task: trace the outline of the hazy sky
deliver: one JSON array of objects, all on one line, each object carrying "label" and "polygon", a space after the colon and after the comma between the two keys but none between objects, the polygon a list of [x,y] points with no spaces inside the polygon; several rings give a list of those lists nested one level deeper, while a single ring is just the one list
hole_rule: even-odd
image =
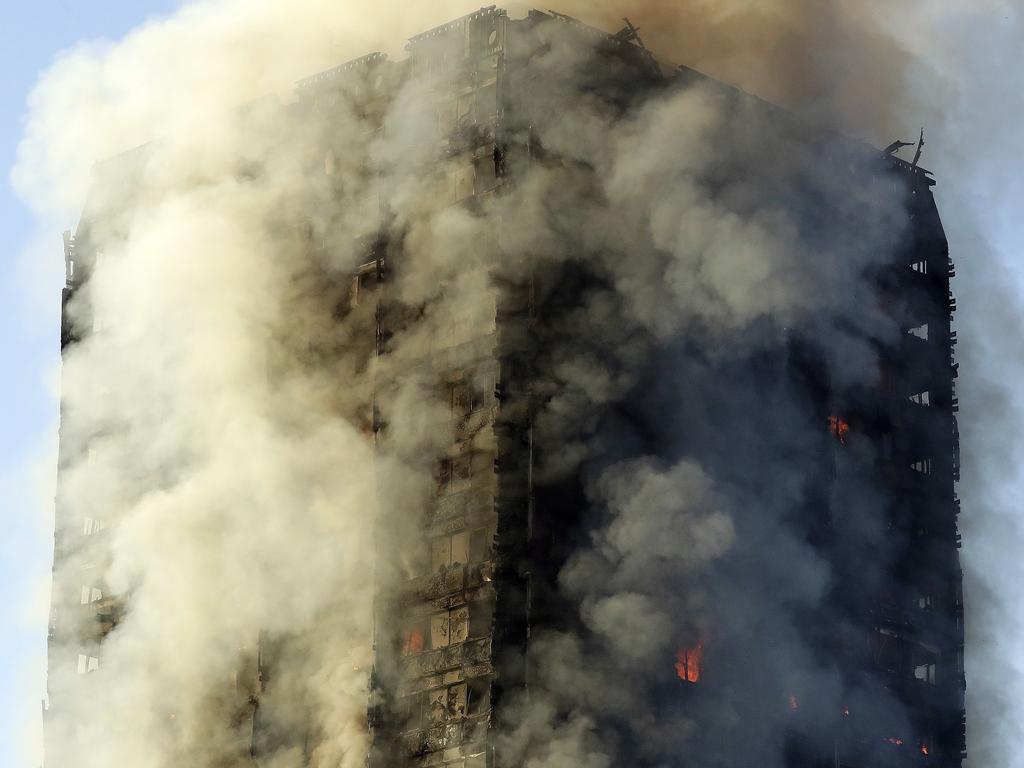
[{"label": "hazy sky", "polygon": [[[53,537],[36,489],[45,488],[44,476],[34,486],[25,479],[49,463],[38,459],[53,450],[57,419],[56,388],[59,372],[59,298],[61,247],[59,230],[37,234],[30,214],[13,193],[8,178],[14,158],[30,93],[37,76],[61,51],[84,40],[115,39],[150,16],[168,13],[180,4],[174,0],[101,0],[89,4],[72,0],[38,0],[29,4],[6,0],[0,11],[0,161],[4,177],[0,189],[0,236],[4,245],[0,274],[0,490],[0,580],[8,597],[0,632],[0,767],[32,766],[36,758],[25,751],[38,740],[30,732],[38,728],[46,643],[39,617],[45,609]],[[61,226],[70,229],[77,223],[70,220]]]}]

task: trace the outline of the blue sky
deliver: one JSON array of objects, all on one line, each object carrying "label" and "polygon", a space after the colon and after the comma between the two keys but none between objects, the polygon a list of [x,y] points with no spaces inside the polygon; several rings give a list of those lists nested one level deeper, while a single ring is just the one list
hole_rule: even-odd
[{"label": "blue sky", "polygon": [[[77,0],[37,0],[31,3],[4,3],[0,26],[0,121],[0,234],[4,246],[0,276],[0,524],[4,532],[0,539],[0,574],[8,599],[0,631],[0,768],[33,766],[31,747],[38,722],[42,662],[45,652],[45,601],[52,541],[45,505],[45,475],[55,438],[57,407],[54,395],[59,368],[59,276],[62,265],[60,231],[38,233],[30,213],[15,196],[8,178],[14,159],[29,95],[40,72],[63,50],[82,40],[117,38],[147,18],[166,14],[181,4],[175,0],[100,0],[88,4]],[[63,225],[73,229],[74,220]]]}]

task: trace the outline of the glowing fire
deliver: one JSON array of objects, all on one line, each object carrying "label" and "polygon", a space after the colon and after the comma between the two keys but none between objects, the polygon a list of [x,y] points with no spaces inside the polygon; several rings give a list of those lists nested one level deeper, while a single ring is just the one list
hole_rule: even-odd
[{"label": "glowing fire", "polygon": [[679,678],[684,681],[694,683],[699,681],[701,674],[701,663],[703,647],[702,642],[698,642],[697,645],[691,648],[681,648],[677,651],[676,656],[675,670]]},{"label": "glowing fire", "polygon": [[413,629],[404,633],[402,651],[402,655],[405,656],[421,652],[424,648],[424,635],[422,631],[418,629]]},{"label": "glowing fire", "polygon": [[848,717],[850,713],[849,707],[844,705],[842,711],[843,716],[844,716]]},{"label": "glowing fire", "polygon": [[924,744],[923,743],[920,747],[920,749],[921,753],[926,756],[930,754],[930,752],[928,746]]},{"label": "glowing fire", "polygon": [[839,416],[834,415],[829,417],[829,428],[831,433],[837,438],[841,445],[846,445],[848,434],[850,430],[850,424]]},{"label": "glowing fire", "polygon": [[890,737],[886,740],[890,743],[897,746],[901,746],[904,744],[904,740],[900,738],[894,737]]},{"label": "glowing fire", "polygon": [[796,696],[791,694],[788,698],[788,705],[791,710],[795,710],[799,709],[799,704],[798,700]]}]

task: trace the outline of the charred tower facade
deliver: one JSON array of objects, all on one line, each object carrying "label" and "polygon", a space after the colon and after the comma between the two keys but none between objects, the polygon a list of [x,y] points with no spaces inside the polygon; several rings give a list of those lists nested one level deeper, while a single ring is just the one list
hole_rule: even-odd
[{"label": "charred tower facade", "polygon": [[[958,458],[951,261],[926,170],[894,156],[800,124],[794,117],[683,67],[668,72],[646,49],[632,24],[612,37],[558,14],[534,11],[520,20],[493,6],[416,36],[403,62],[376,53],[302,81],[291,111],[325,127],[316,171],[330,182],[346,150],[330,142],[333,109],[356,98],[364,114],[384,116],[399,101],[424,129],[416,152],[391,159],[400,176],[430,180],[430,206],[484,221],[470,247],[480,254],[459,278],[479,287],[471,305],[450,307],[420,354],[389,363],[394,341],[419,323],[425,310],[402,295],[402,275],[430,276],[409,263],[407,227],[385,188],[380,233],[361,239],[362,265],[335,286],[338,316],[360,329],[349,349],[370,383],[360,426],[381,452],[401,425],[392,422],[394,382],[408,376],[428,383],[425,398],[445,411],[446,448],[436,461],[434,491],[419,509],[380,511],[381,548],[368,705],[369,765],[477,768],[523,765],[538,736],[518,730],[543,705],[556,725],[574,722],[573,700],[552,668],[553,638],[574,637],[580,663],[606,667],[581,700],[633,689],[676,732],[656,746],[618,705],[587,702],[589,728],[610,754],[631,756],[629,764],[716,766],[960,766],[965,753],[962,592],[958,556]],[[608,333],[621,307],[601,303],[661,262],[629,261],[629,232],[611,243],[598,214],[535,238],[518,217],[528,187],[551,178],[550,205],[587,198],[600,213],[615,209],[594,136],[559,134],[560,112],[582,103],[613,125],[694,90],[728,122],[713,164],[691,172],[722,204],[741,212],[757,195],[774,200],[800,228],[807,273],[835,277],[836,299],[772,335],[755,324],[735,338],[714,333],[707,318],[664,330]],[[612,670],[577,578],[599,547],[612,501],[594,502],[609,469],[643,460],[657,469],[692,461],[725,488],[739,544],[698,574],[661,565],[707,545],[689,530],[667,530],[666,551],[641,552],[659,585],[645,596],[632,586],[610,604],[626,606],[609,630],[623,656],[663,625],[644,625],[635,605],[663,596],[673,638],[660,666]],[[76,582],[60,564],[69,557],[102,572],[102,517],[64,520],[59,509],[51,667],[74,665],[84,688],[101,672],[102,642],[124,607],[84,570]],[[311,759],[321,731],[279,729],[268,690],[289,639],[264,636],[254,640],[234,682],[234,717],[245,725],[242,751],[256,764],[286,744]],[[574,392],[563,352],[567,349],[614,372],[600,399]],[[88,277],[91,225],[85,218],[76,237],[67,236],[68,302]],[[629,205],[655,214],[663,189],[629,189]],[[797,170],[780,170],[774,150],[800,146]],[[401,552],[385,533],[404,528],[415,552]],[[690,161],[667,148],[660,164],[690,168]],[[51,690],[52,709],[84,692]],[[62,345],[73,345],[82,331],[66,322]],[[65,619],[70,611],[94,613],[96,622]],[[376,478],[381,499],[389,495],[385,470]]]}]

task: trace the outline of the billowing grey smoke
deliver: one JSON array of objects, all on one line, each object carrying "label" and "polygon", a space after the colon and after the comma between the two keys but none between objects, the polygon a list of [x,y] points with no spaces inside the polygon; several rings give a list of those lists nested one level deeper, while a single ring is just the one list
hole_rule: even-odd
[{"label": "billowing grey smoke", "polygon": [[[583,521],[567,520],[549,533],[583,537],[556,580],[567,611],[577,614],[560,632],[537,630],[528,655],[538,681],[506,716],[505,753],[530,765],[784,764],[789,697],[823,713],[807,737],[819,739],[845,706],[854,706],[866,728],[871,712],[900,734],[909,729],[900,708],[883,690],[845,690],[805,623],[813,616],[827,626],[842,619],[825,602],[838,577],[817,553],[804,524],[828,503],[815,496],[828,451],[827,416],[800,382],[800,344],[810,344],[826,361],[837,388],[872,381],[877,372],[867,338],[890,339],[895,330],[874,313],[867,281],[872,267],[885,261],[903,229],[901,205],[882,190],[850,194],[866,183],[848,170],[858,150],[822,133],[794,135],[766,105],[713,88],[685,86],[635,110],[595,100],[581,84],[600,79],[600,61],[586,52],[577,60],[551,56],[544,93],[525,95],[522,107],[541,145],[565,165],[531,171],[508,215],[530,211],[531,247],[543,253],[537,273],[541,343],[540,380],[551,379],[550,399],[535,421],[543,486],[579,472],[590,512]],[[864,539],[886,512],[867,477],[851,484],[841,502],[857,509],[864,530],[845,530],[847,551],[883,568],[887,552]],[[689,649],[716,671],[715,692],[688,699],[678,691],[677,653]],[[557,102],[558,121],[543,116]],[[567,307],[565,282],[575,285]]]},{"label": "billowing grey smoke", "polygon": [[[399,6],[267,1],[198,3],[107,50],[76,52],[59,63],[38,90],[17,176],[26,194],[47,210],[74,210],[92,183],[90,238],[103,257],[72,316],[103,331],[65,359],[61,505],[75,525],[100,520],[110,528],[110,562],[81,563],[72,550],[56,583],[57,605],[78,603],[80,585],[129,596],[128,609],[100,652],[104,683],[86,698],[55,700],[52,746],[75,751],[79,766],[209,764],[236,755],[250,736],[223,685],[234,676],[242,700],[253,653],[287,636],[261,708],[268,765],[300,765],[303,729],[313,732],[315,766],[363,765],[374,593],[422,569],[416,531],[373,522],[399,520],[428,494],[445,439],[429,378],[408,372],[452,328],[492,323],[495,287],[537,275],[540,355],[533,362],[542,407],[535,419],[541,486],[576,476],[588,515],[571,523],[574,551],[548,587],[568,607],[565,627],[536,638],[529,658],[546,684],[507,701],[504,748],[530,765],[691,765],[779,764],[787,708],[778,699],[816,690],[823,708],[861,707],[899,732],[904,715],[876,689],[841,691],[836,673],[816,657],[808,626],[836,577],[791,524],[817,502],[810,488],[827,426],[807,395],[770,371],[793,364],[795,335],[814,348],[840,383],[873,379],[871,342],[896,332],[865,303],[864,274],[900,235],[900,205],[838,172],[851,148],[822,132],[793,138],[763,104],[704,87],[679,87],[650,105],[604,104],[580,88],[597,66],[589,51],[554,46],[534,63],[550,75],[525,103],[534,139],[559,162],[538,164],[477,216],[441,206],[435,183],[408,171],[433,155],[421,138],[431,128],[413,107],[414,78],[375,116],[353,89],[328,123],[271,97],[226,115],[225,107],[287,88],[298,77],[380,47],[470,9],[445,3],[421,16]],[[945,51],[902,44],[885,29],[891,7],[800,4],[569,3],[559,6],[613,29],[627,13],[658,52],[782,101],[805,115],[880,139],[942,114],[944,90],[909,89]],[[332,312],[369,239],[384,230],[407,252],[392,281],[396,298],[418,310],[371,369],[360,309],[340,323]],[[687,705],[670,694],[679,649],[699,647],[709,660],[736,659],[721,675],[720,695]],[[129,177],[91,175],[92,161],[152,140]],[[865,526],[882,508],[867,478],[844,489]],[[849,555],[884,565],[890,553],[853,526]],[[56,692],[80,683],[73,668],[53,667],[50,686]],[[963,425],[970,449],[982,457],[986,431]],[[930,6],[919,11],[939,30],[952,11]],[[953,252],[970,226],[954,214]],[[950,136],[974,136],[973,127],[945,121]],[[988,624],[1004,613],[977,595]],[[375,450],[370,436],[380,419],[388,435]],[[969,16],[977,25],[1001,10],[991,7]],[[965,402],[985,380],[965,380]],[[809,191],[820,207],[799,208]],[[379,414],[365,407],[376,388]],[[493,222],[502,221],[499,259]],[[90,566],[96,583],[77,583]],[[328,158],[307,150],[328,143]]]}]

